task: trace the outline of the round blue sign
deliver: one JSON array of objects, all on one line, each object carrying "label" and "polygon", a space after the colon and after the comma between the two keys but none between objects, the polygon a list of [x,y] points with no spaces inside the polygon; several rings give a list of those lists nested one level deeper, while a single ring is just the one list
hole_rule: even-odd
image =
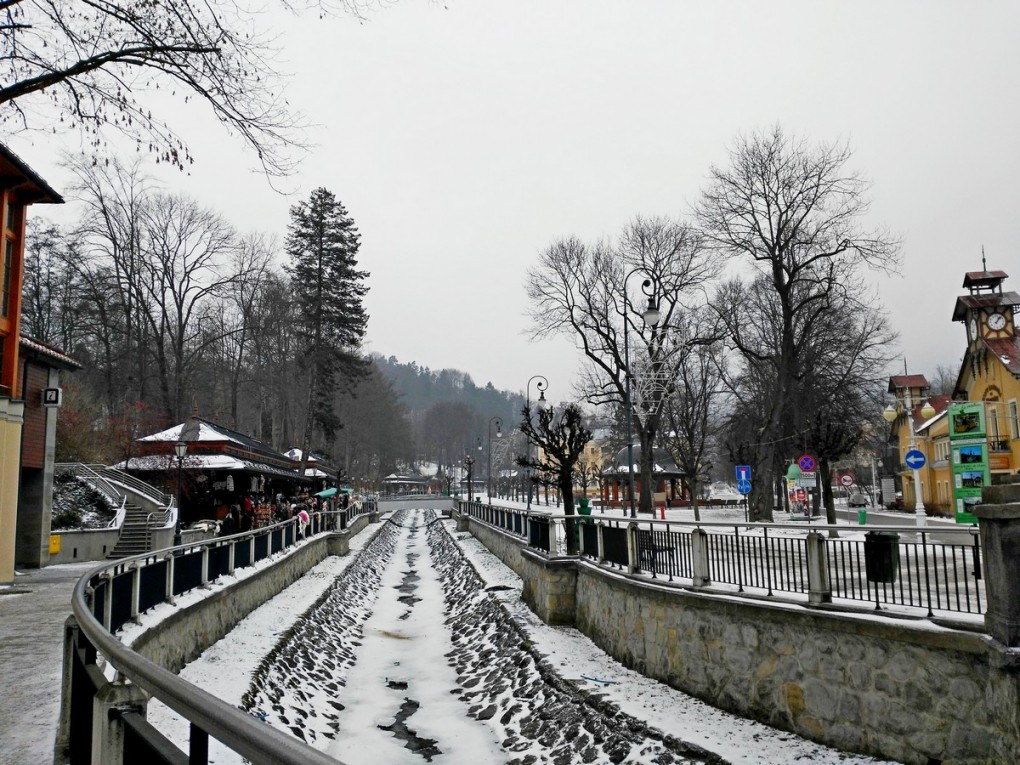
[{"label": "round blue sign", "polygon": [[805,454],[800,457],[797,463],[803,472],[813,472],[816,466],[816,461],[814,457],[808,454]]},{"label": "round blue sign", "polygon": [[906,453],[904,460],[907,466],[913,470],[921,469],[926,463],[926,457],[922,451],[916,449],[912,449]]},{"label": "round blue sign", "polygon": [[737,489],[740,494],[745,495],[750,493],[752,489],[751,482],[747,480],[738,480],[737,483]]}]

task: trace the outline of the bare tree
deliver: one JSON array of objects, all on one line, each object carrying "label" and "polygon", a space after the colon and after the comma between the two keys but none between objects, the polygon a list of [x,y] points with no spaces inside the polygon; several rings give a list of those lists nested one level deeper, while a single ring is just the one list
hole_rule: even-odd
[{"label": "bare tree", "polygon": [[709,476],[711,468],[710,456],[713,439],[713,427],[718,421],[722,396],[722,368],[720,364],[719,349],[714,345],[694,346],[684,355],[676,369],[677,383],[673,392],[665,401],[664,415],[666,426],[662,440],[677,466],[684,471],[691,496],[691,502],[696,521],[701,521],[698,498],[701,481]]},{"label": "bare tree", "polygon": [[[0,121],[9,131],[59,128],[79,131],[95,151],[101,149],[109,131],[123,133],[140,148],[154,152],[159,160],[182,169],[194,160],[185,141],[152,108],[154,94],[204,102],[219,122],[254,150],[264,171],[272,175],[286,174],[291,168],[286,149],[296,144],[294,133],[301,123],[281,96],[272,37],[259,27],[264,10],[228,0],[194,3],[160,0],[139,3],[126,0],[0,0],[0,46],[5,73],[0,88]],[[358,0],[326,0],[314,4],[321,10],[344,9],[358,13]],[[273,13],[297,11],[302,4],[280,0]]]},{"label": "bare tree", "polygon": [[[777,485],[794,425],[793,406],[803,391],[805,363],[802,353],[820,316],[828,310],[834,294],[844,289],[845,280],[863,268],[890,271],[898,266],[898,242],[883,230],[865,230],[860,223],[868,208],[866,181],[845,168],[852,154],[847,147],[834,145],[813,146],[788,137],[778,127],[767,133],[739,139],[731,151],[729,168],[711,167],[710,180],[696,209],[704,234],[718,254],[747,260],[757,271],[756,289],[774,292],[776,301],[756,300],[768,310],[767,339],[758,328],[734,317],[729,311],[741,304],[725,300],[719,316],[728,323],[732,341],[758,376],[767,367],[775,376],[756,435],[760,476],[764,472],[765,481],[757,483],[751,497],[751,515],[755,520],[772,519],[771,489]],[[733,296],[743,292],[739,287],[729,293]]]},{"label": "bare tree", "polygon": [[[531,309],[533,338],[561,332],[577,342],[590,363],[580,387],[589,403],[624,408],[629,397],[632,429],[640,444],[641,512],[652,512],[652,487],[653,445],[658,434],[664,401],[673,393],[676,379],[675,370],[692,343],[705,342],[706,327],[693,334],[681,325],[687,312],[704,301],[703,286],[717,274],[717,261],[708,257],[700,236],[688,225],[665,218],[638,218],[625,228],[616,242],[588,246],[576,239],[561,240],[544,251],[537,266],[529,270],[526,287]],[[658,309],[658,321],[649,327],[641,318],[645,301],[631,293],[634,283],[642,287],[645,298],[652,297]]]}]

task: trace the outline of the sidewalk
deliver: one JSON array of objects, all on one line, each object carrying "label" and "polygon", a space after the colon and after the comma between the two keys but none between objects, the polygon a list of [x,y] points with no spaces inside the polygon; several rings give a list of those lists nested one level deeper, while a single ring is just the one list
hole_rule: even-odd
[{"label": "sidewalk", "polygon": [[59,712],[63,646],[63,625],[71,610],[71,595],[75,582],[99,562],[85,562],[47,567],[19,572],[12,587],[0,588],[0,677],[4,680],[0,696],[0,759],[6,765],[40,765],[53,762],[54,749]]}]

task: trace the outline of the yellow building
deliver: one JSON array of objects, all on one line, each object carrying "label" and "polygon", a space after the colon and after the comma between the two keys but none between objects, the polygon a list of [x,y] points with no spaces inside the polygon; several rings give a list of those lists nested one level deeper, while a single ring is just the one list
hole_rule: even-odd
[{"label": "yellow building", "polygon": [[[969,293],[957,298],[952,320],[964,323],[967,331],[967,346],[952,396],[929,397],[929,386],[925,376],[907,374],[890,377],[888,390],[897,400],[885,413],[891,424],[890,443],[896,445],[899,457],[896,471],[901,480],[904,509],[922,514],[952,516],[954,512],[954,481],[960,471],[954,469],[948,408],[953,403],[982,402],[989,475],[1020,473],[1020,334],[1017,323],[1020,312],[1020,295],[1002,290],[1007,274],[1001,271],[967,272],[963,284]],[[924,454],[924,467],[909,464],[907,455],[913,449]]]},{"label": "yellow building", "polygon": [[1007,474],[1020,472],[1020,334],[1016,323],[1020,314],[1020,296],[1014,291],[1003,291],[1003,283],[1009,276],[1003,271],[967,272],[963,285],[970,293],[957,298],[952,320],[965,323],[967,331],[967,346],[954,391],[954,399],[984,403],[986,429],[988,436],[988,461],[990,474]]}]

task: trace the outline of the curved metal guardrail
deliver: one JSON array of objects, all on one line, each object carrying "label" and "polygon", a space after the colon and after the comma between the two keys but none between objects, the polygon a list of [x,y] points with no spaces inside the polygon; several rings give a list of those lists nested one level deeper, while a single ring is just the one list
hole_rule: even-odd
[{"label": "curved metal guardrail", "polygon": [[[297,518],[232,536],[179,546],[99,565],[77,582],[72,595],[72,615],[65,629],[65,669],[58,751],[70,765],[106,761],[204,765],[208,760],[208,740],[211,736],[256,765],[337,765],[337,761],[283,731],[274,728],[185,681],[172,672],[133,651],[115,636],[116,631],[135,616],[190,590],[293,546],[298,538]],[[191,723],[189,750],[187,755],[144,720],[144,700],[138,688],[157,698]],[[313,514],[305,537],[346,529],[354,518],[367,510],[361,504],[340,511]],[[109,681],[97,662],[100,656],[118,672],[114,680]]]}]

